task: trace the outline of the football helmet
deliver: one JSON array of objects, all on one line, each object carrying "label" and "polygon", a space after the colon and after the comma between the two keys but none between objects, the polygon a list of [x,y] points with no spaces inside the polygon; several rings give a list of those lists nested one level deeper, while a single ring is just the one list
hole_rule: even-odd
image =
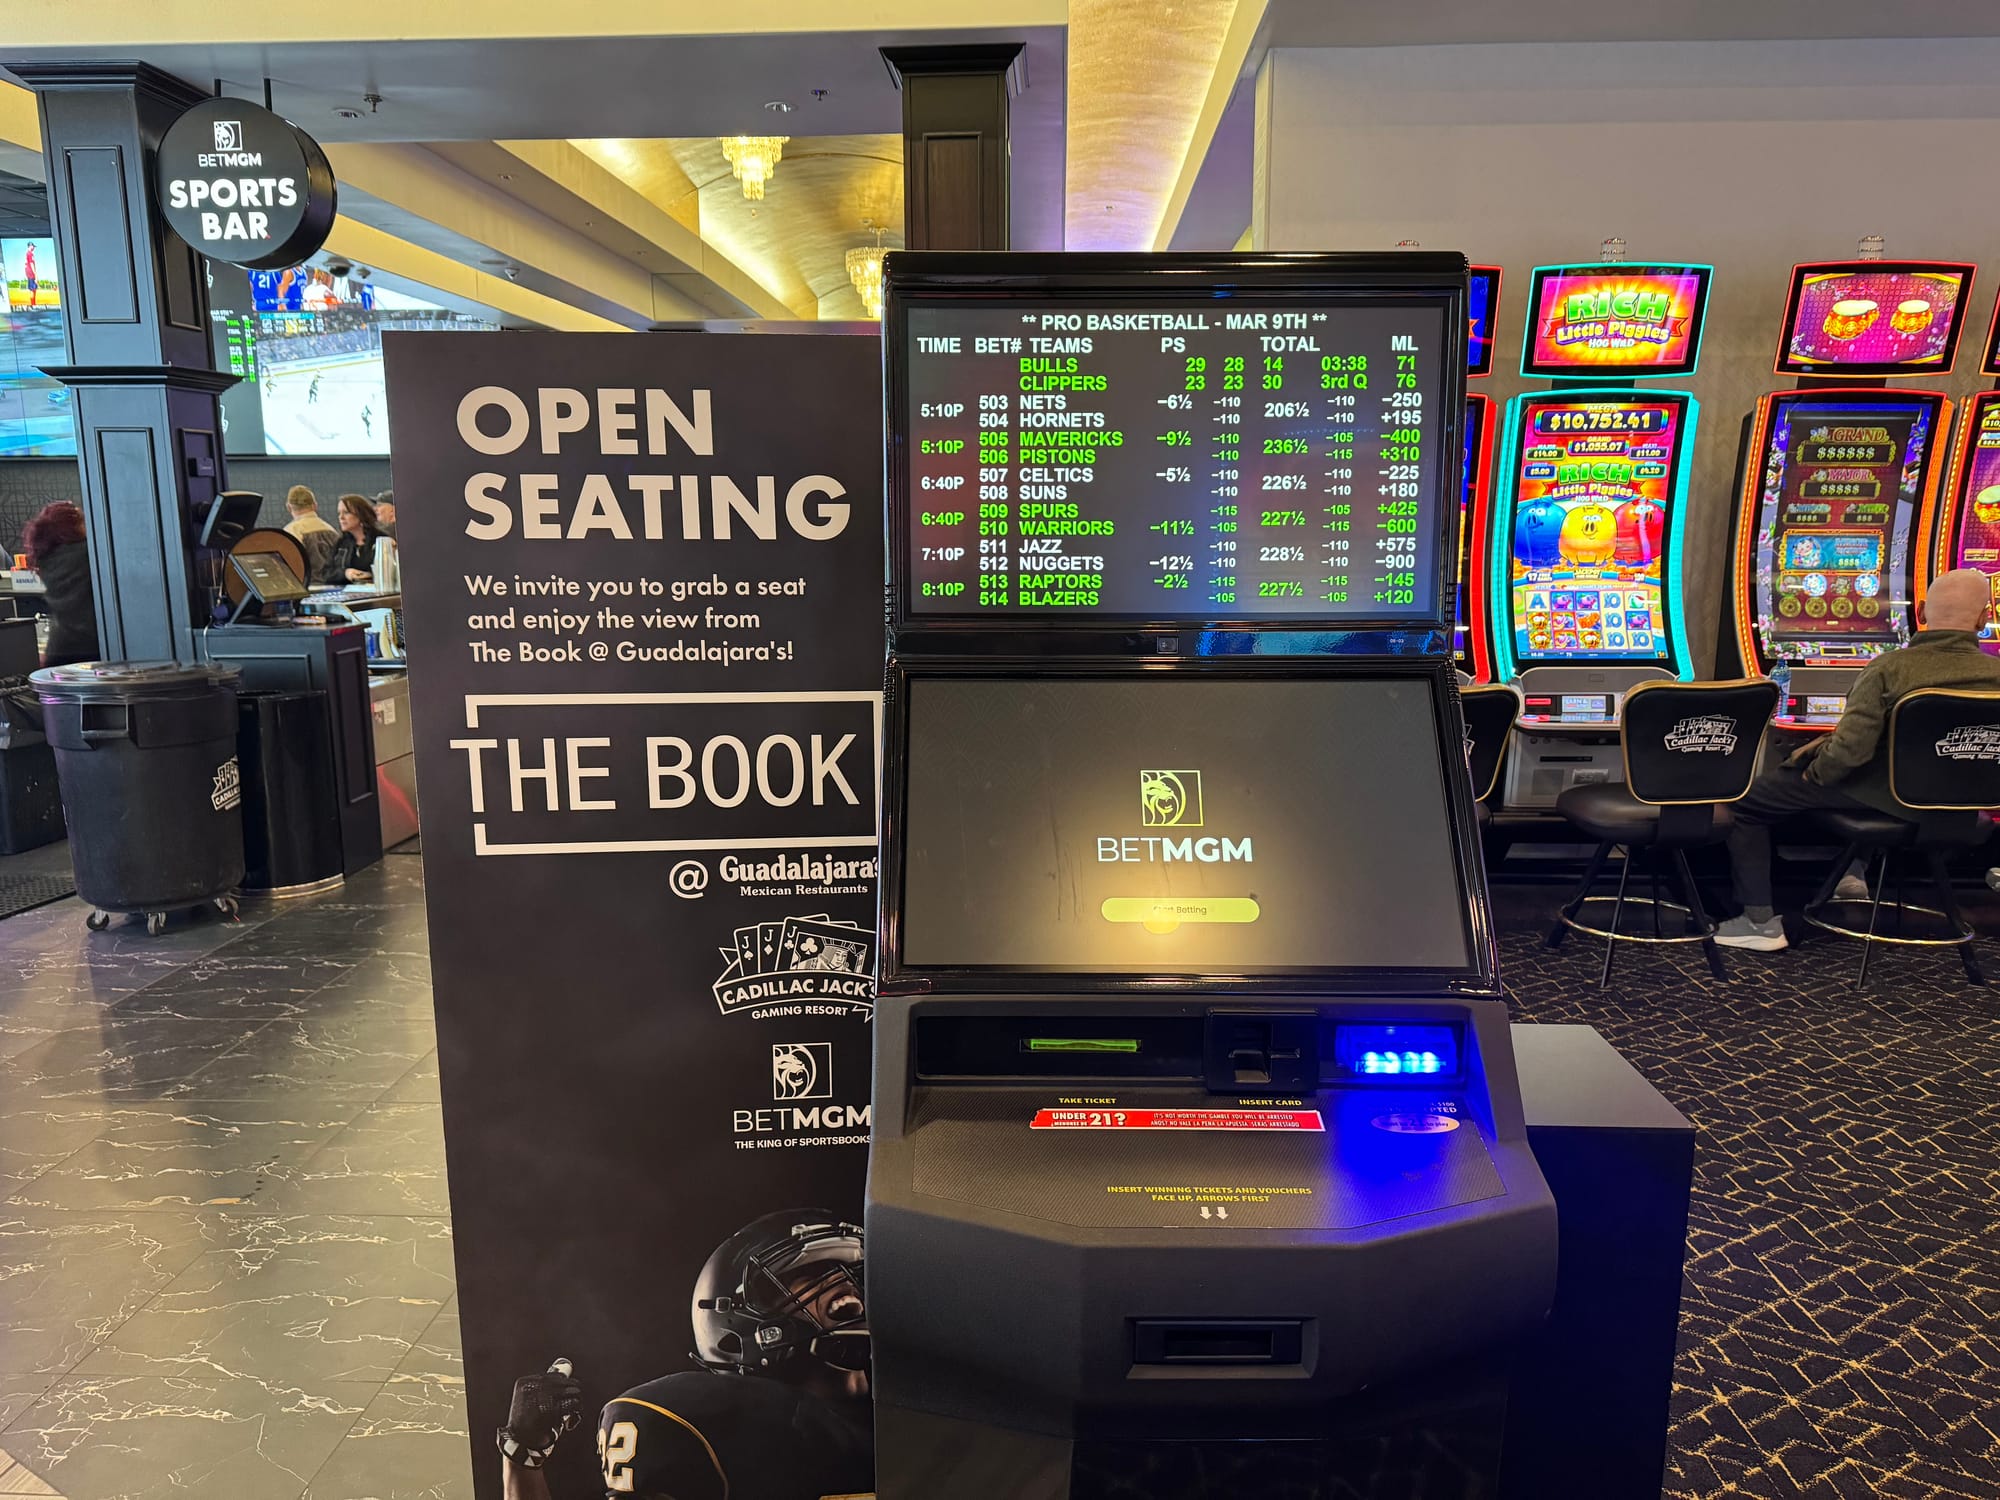
[{"label": "football helmet", "polygon": [[863,1297],[863,1230],[821,1209],[798,1209],[766,1214],[730,1236],[709,1256],[694,1287],[692,1315],[696,1363],[718,1373],[778,1375],[797,1372],[803,1360],[815,1360],[839,1372],[868,1369],[869,1341]]}]

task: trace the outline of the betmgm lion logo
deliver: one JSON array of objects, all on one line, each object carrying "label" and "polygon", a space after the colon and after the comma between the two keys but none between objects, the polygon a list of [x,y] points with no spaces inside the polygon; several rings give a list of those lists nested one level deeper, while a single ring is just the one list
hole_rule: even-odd
[{"label": "betmgm lion logo", "polygon": [[1951,730],[1935,744],[1935,752],[1939,758],[1961,761],[1976,760],[2000,762],[2000,725],[1961,725]]},{"label": "betmgm lion logo", "polygon": [[1140,775],[1140,797],[1143,827],[1202,827],[1204,817],[1201,772],[1197,770],[1141,770]]},{"label": "betmgm lion logo", "polygon": [[1682,753],[1708,753],[1733,754],[1739,745],[1737,720],[1718,715],[1686,718],[1675,724],[1665,737],[1666,748]]},{"label": "betmgm lion logo", "polygon": [[242,126],[240,121],[228,121],[218,120],[213,122],[213,133],[214,149],[219,152],[240,152],[243,148]]},{"label": "betmgm lion logo", "polygon": [[775,1044],[771,1047],[773,1100],[803,1100],[829,1098],[832,1092],[831,1065],[832,1043],[816,1043]]}]

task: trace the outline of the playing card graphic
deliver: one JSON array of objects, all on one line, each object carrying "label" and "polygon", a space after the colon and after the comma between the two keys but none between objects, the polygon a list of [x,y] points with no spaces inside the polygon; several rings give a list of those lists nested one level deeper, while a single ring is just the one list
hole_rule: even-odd
[{"label": "playing card graphic", "polygon": [[786,1007],[784,1002],[809,1000],[834,1002],[848,1010],[872,1014],[875,932],[852,922],[817,914],[735,928],[733,943],[720,949],[729,963],[713,988],[720,1008],[726,1015],[742,1011],[758,1016],[767,1005],[769,1018],[796,1013],[796,1006]]}]

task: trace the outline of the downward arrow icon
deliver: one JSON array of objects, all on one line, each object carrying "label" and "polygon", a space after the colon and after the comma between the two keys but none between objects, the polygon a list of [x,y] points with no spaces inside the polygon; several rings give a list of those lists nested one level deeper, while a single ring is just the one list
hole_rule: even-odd
[{"label": "downward arrow icon", "polygon": [[1216,1218],[1226,1220],[1228,1216],[1226,1208],[1218,1206],[1215,1211]]},{"label": "downward arrow icon", "polygon": [[1200,1211],[1202,1219],[1206,1220],[1211,1217],[1211,1211],[1209,1207],[1205,1205],[1201,1207]]}]

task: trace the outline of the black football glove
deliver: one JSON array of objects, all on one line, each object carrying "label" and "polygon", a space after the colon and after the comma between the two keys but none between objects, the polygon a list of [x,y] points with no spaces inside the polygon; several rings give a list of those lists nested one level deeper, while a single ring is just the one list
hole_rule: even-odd
[{"label": "black football glove", "polygon": [[545,1373],[519,1378],[514,1385],[507,1424],[496,1431],[496,1444],[505,1459],[526,1468],[539,1468],[550,1457],[562,1435],[579,1424],[583,1410],[582,1386],[573,1378],[571,1362],[558,1357]]}]

